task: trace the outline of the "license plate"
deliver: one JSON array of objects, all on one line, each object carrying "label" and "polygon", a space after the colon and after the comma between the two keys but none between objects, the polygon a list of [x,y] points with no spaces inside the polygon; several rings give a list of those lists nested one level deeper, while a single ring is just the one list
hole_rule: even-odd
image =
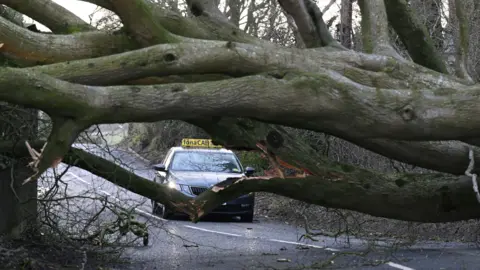
[{"label": "license plate", "polygon": [[222,205],[227,205],[227,203],[223,203]]}]

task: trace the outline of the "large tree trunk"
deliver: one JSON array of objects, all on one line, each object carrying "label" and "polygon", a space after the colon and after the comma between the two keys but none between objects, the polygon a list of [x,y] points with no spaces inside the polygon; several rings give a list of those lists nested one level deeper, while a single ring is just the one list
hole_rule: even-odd
[{"label": "large tree trunk", "polygon": [[[37,182],[32,182],[22,185],[22,182],[32,174],[32,171],[26,166],[27,162],[24,157],[23,161],[18,161],[4,168],[0,172],[0,235],[6,235],[10,237],[17,238],[21,237],[35,229],[37,224],[36,216],[37,217]],[[12,191],[12,186],[15,191],[15,193]]]}]

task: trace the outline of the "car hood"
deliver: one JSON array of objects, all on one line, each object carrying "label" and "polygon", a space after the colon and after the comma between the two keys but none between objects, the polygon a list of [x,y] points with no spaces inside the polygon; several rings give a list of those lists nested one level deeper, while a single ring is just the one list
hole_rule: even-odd
[{"label": "car hood", "polygon": [[206,187],[210,187],[220,182],[232,177],[241,177],[244,175],[240,173],[233,173],[211,172],[172,172],[171,170],[170,174],[176,179],[177,184],[183,184],[191,186]]}]

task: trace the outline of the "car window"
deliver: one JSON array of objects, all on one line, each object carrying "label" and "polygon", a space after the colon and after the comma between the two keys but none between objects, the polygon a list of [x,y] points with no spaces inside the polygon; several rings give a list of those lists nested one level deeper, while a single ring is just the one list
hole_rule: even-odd
[{"label": "car window", "polygon": [[231,153],[224,153],[192,151],[187,151],[183,152],[178,152],[174,154],[171,165],[170,169],[174,171],[187,171],[210,172],[240,173],[241,169],[240,165],[235,157],[235,155]]}]

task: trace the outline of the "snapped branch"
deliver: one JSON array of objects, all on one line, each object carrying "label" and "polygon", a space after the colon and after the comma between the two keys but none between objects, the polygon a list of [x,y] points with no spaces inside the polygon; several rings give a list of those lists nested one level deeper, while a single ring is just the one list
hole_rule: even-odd
[{"label": "snapped branch", "polygon": [[69,150],[71,145],[81,131],[89,126],[89,125],[73,119],[67,119],[54,116],[56,117],[52,117],[53,124],[52,129],[47,141],[39,152],[35,151],[27,141],[26,145],[33,160],[27,165],[34,170],[34,174],[26,179],[23,183],[23,185],[31,181],[35,181],[46,171],[50,168],[55,168],[63,159]]},{"label": "snapped branch", "polygon": [[[266,192],[280,195],[321,206],[353,210],[380,217],[419,222],[444,222],[466,220],[480,217],[480,209],[476,198],[471,186],[471,178],[464,176],[459,177],[437,174],[416,174],[386,175],[344,164],[323,160],[319,161],[318,167],[323,168],[320,174],[297,179],[267,178],[269,177],[231,178],[217,184],[209,190],[192,199],[177,191],[134,174],[110,161],[77,148],[72,147],[64,158],[63,162],[85,169],[123,188],[161,203],[169,205],[190,215],[191,219],[195,221],[222,203],[236,198],[250,192]],[[0,151],[27,152],[25,146],[8,144],[3,141],[0,145]],[[35,145],[44,144],[39,142]]]}]

